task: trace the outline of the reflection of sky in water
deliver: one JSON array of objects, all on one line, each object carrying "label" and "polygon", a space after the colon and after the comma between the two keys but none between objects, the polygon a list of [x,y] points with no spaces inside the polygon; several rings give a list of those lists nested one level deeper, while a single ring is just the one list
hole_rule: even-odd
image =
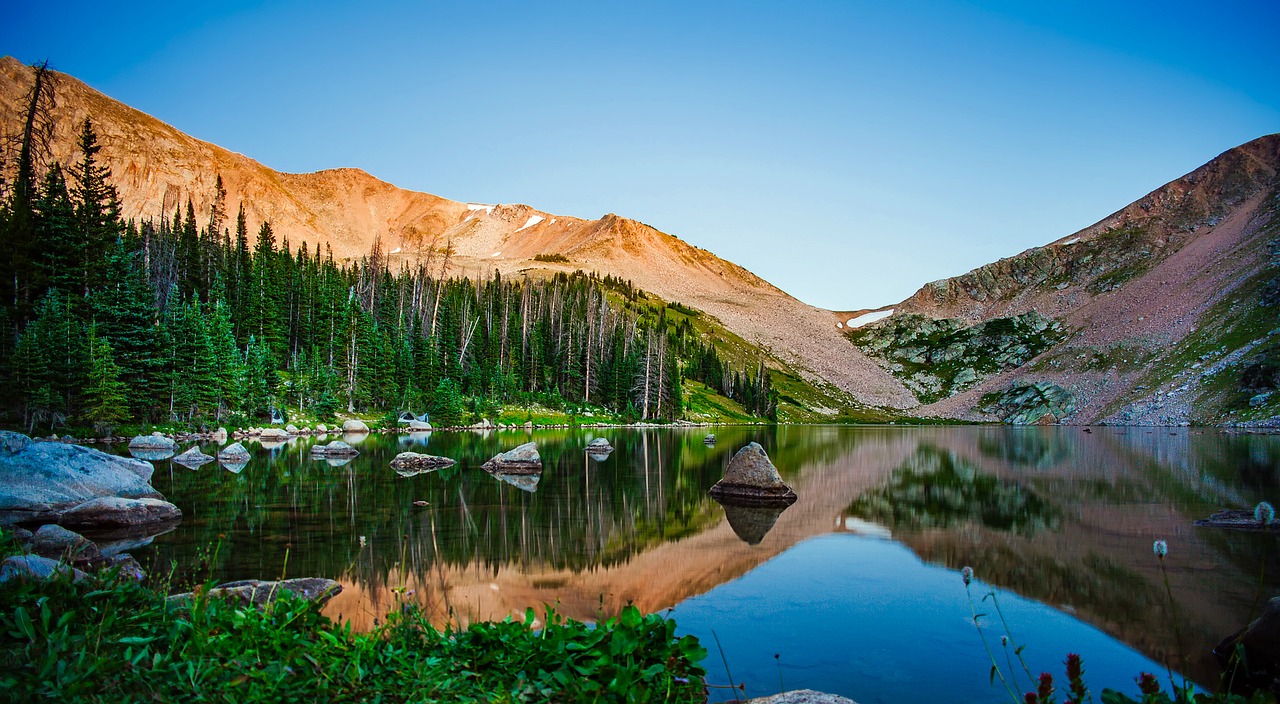
[{"label": "reflection of sky in water", "polygon": [[[682,633],[696,634],[711,652],[704,664],[714,685],[728,682],[712,631],[718,638],[736,682],[745,682],[747,696],[763,696],[779,692],[779,653],[785,689],[810,688],[847,696],[863,704],[937,702],[940,693],[957,702],[1006,702],[1010,699],[997,678],[994,687],[988,684],[990,661],[971,619],[970,607],[959,572],[923,563],[909,548],[891,541],[852,535],[827,535],[804,541],[737,579],[679,604],[672,613]],[[1018,642],[1027,645],[1024,655],[1034,676],[1045,670],[1065,689],[1064,658],[1069,651],[1083,655],[1086,679],[1096,698],[1105,686],[1136,695],[1133,679],[1141,670],[1162,675],[1167,669],[1097,629],[1041,603],[1000,590],[1000,604]],[[989,589],[977,579],[971,587],[982,621],[1003,673],[1008,670],[998,640],[1004,632],[989,601],[980,601]],[[1030,687],[1015,658],[1021,677],[1019,695]],[[711,702],[729,699],[716,690],[712,690]]]}]

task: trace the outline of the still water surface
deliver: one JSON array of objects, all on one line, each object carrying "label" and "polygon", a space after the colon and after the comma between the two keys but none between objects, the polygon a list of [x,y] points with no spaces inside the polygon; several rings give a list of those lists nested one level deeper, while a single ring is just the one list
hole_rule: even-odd
[{"label": "still water surface", "polygon": [[[1067,652],[1082,653],[1090,685],[1136,691],[1132,678],[1141,670],[1164,673],[1166,663],[1203,683],[1214,684],[1217,671],[1207,649],[1257,614],[1259,600],[1280,593],[1280,569],[1274,537],[1192,528],[1191,521],[1218,509],[1280,498],[1280,437],[1227,435],[1210,430],[959,427],[718,427],[716,445],[706,446],[702,429],[517,430],[347,437],[362,453],[348,463],[310,459],[311,437],[272,447],[247,442],[254,459],[238,473],[210,463],[197,471],[160,460],[152,483],[185,512],[183,524],[134,554],[179,582],[311,575],[338,579],[346,588],[325,610],[366,629],[402,598],[420,603],[439,623],[502,618],[547,604],[576,619],[595,620],[633,602],[650,613],[672,609],[681,631],[698,635],[713,654],[705,663],[714,684],[730,681],[717,642],[733,678],[756,697],[802,686],[841,694],[863,703],[933,701],[944,691],[959,701],[1009,701],[1003,689],[988,683],[989,664],[958,569],[971,564],[977,573],[971,592],[996,657],[1007,671],[998,638],[1005,632],[985,596],[992,588],[1033,673],[1060,672]],[[706,496],[734,452],[751,440],[762,444],[800,499],[783,512],[723,508]],[[494,454],[531,439],[537,442],[546,467],[536,484],[489,475],[478,466]],[[391,457],[405,449],[457,458],[454,468],[404,477],[389,468]],[[1155,538],[1168,540],[1167,571],[1181,632],[1173,630],[1162,572],[1150,546]],[[582,448],[595,437],[606,437],[617,449],[605,460],[589,458]],[[712,702],[732,696],[714,689]]]}]

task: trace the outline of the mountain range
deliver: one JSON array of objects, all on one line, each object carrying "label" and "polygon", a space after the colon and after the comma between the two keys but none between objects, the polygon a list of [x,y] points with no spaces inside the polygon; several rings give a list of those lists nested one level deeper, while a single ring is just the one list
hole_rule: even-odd
[{"label": "mountain range", "polygon": [[[544,276],[557,271],[587,270],[619,277],[664,300],[702,311],[781,371],[799,377],[821,392],[807,398],[811,418],[834,417],[848,408],[874,409],[888,416],[1036,423],[1215,424],[1239,422],[1273,424],[1280,420],[1280,322],[1280,226],[1274,218],[1280,186],[1280,134],[1263,137],[1229,151],[1084,230],[956,277],[927,284],[904,302],[881,310],[828,311],[805,304],[736,264],[635,220],[609,213],[595,220],[554,214],[521,204],[464,203],[396,187],[356,168],[330,169],[307,174],[284,174],[242,155],[194,138],[69,76],[58,74],[51,155],[64,164],[74,160],[78,128],[91,117],[127,219],[160,218],[192,204],[196,212],[208,212],[220,176],[232,210],[243,203],[251,228],[264,220],[293,245],[324,243],[340,259],[360,258],[377,246],[392,265],[449,249],[450,275]],[[17,132],[33,71],[11,57],[0,59],[0,131]]]}]

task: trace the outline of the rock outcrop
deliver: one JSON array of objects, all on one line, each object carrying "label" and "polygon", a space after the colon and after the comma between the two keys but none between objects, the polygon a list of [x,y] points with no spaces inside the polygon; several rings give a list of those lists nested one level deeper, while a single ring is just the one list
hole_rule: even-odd
[{"label": "rock outcrop", "polygon": [[730,461],[723,478],[707,492],[720,503],[743,506],[782,507],[788,506],[797,500],[796,494],[783,480],[763,449],[758,443],[752,442],[739,450]]},{"label": "rock outcrop", "polygon": [[93,449],[71,444],[32,441],[24,435],[0,430],[0,523],[47,521],[55,520],[64,511],[90,500],[104,497],[147,498],[157,499],[162,496],[149,483],[154,467],[147,462],[112,455]]}]

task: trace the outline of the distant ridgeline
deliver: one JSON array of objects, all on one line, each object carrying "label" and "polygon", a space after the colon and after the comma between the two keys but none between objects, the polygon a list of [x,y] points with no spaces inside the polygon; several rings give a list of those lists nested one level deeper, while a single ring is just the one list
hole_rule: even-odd
[{"label": "distant ridgeline", "polygon": [[69,425],[102,429],[136,421],[204,423],[264,420],[272,407],[290,407],[325,419],[341,407],[349,412],[390,412],[409,407],[428,410],[435,425],[450,425],[495,412],[500,404],[593,405],[633,419],[678,418],[682,412],[682,380],[692,378],[737,401],[750,413],[767,418],[776,412],[776,397],[763,364],[746,371],[733,369],[691,325],[689,317],[616,278],[575,273],[539,280],[449,278],[450,249],[422,251],[392,272],[379,245],[357,263],[336,264],[331,253],[275,241],[270,224],[263,222],[251,240],[242,205],[229,226],[220,177],[213,206],[198,217],[191,204],[160,221],[123,222],[110,172],[96,157],[100,147],[89,119],[82,126],[78,163],[42,167],[41,121],[46,114],[39,70],[28,105],[35,120],[8,152],[0,213],[0,248],[4,251],[1,319],[10,334],[0,335],[0,416],[31,431]]}]

